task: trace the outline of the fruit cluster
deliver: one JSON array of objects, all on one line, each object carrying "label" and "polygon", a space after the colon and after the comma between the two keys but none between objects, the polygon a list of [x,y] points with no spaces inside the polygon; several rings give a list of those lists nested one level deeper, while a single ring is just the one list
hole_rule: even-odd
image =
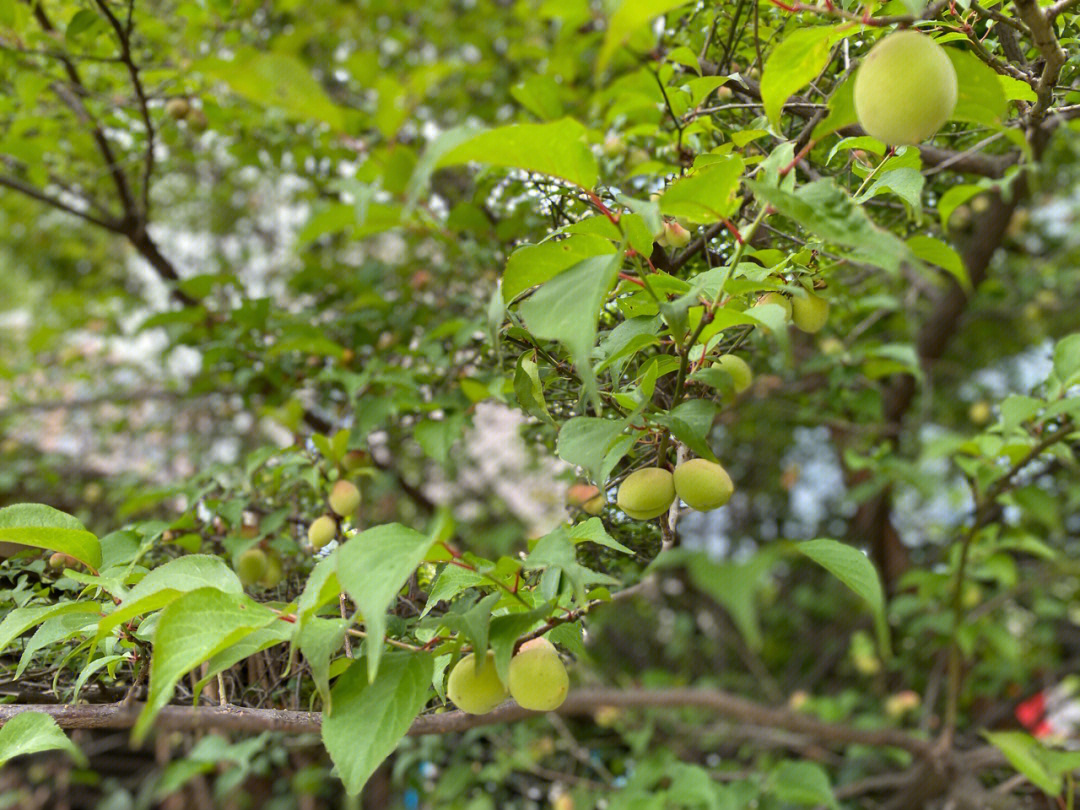
[{"label": "fruit cluster", "polygon": [[568,693],[569,683],[568,674],[555,646],[543,637],[524,642],[510,661],[507,681],[505,685],[497,672],[494,653],[489,650],[481,662],[472,653],[461,659],[451,672],[447,684],[447,695],[458,708],[469,714],[487,714],[510,696],[523,708],[535,711],[553,711],[563,703]]}]

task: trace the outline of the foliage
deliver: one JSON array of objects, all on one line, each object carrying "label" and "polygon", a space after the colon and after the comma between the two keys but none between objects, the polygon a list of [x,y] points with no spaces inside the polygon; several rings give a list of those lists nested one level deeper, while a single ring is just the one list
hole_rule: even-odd
[{"label": "foliage", "polygon": [[[512,2],[146,2],[0,0],[0,290],[7,300],[0,314],[0,652],[10,706],[0,705],[0,760],[56,748],[71,757],[38,759],[88,786],[70,806],[145,807],[157,801],[303,807],[363,792],[370,807],[860,808],[877,793],[899,808],[978,799],[998,782],[1019,801],[1072,792],[1076,757],[1009,727],[1012,703],[1075,662],[1080,423],[1080,192],[1077,4],[804,3],[543,0]],[[910,26],[936,37],[959,75],[956,110],[932,143],[888,148],[859,129],[853,100],[854,70],[881,34]],[[544,636],[572,663],[567,703],[544,719],[510,705],[473,718],[451,709],[445,679],[462,657],[491,653],[503,684],[521,645]],[[696,457],[721,462],[735,488],[721,512],[659,507],[633,521],[614,502],[629,475]],[[79,751],[106,717],[139,743],[159,728],[195,733],[157,739],[165,760],[117,777]],[[535,508],[580,478],[599,488],[609,505],[573,506],[553,521]],[[530,490],[525,467],[498,421],[513,412],[545,487]],[[0,784],[0,800],[28,807],[35,771]],[[239,562],[265,556],[254,577]]]}]

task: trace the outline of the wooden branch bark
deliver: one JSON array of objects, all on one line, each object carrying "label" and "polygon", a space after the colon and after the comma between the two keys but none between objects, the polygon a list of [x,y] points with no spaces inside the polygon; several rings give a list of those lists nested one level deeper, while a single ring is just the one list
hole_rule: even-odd
[{"label": "wooden branch bark", "polygon": [[[930,742],[899,729],[867,729],[820,721],[808,715],[781,708],[773,708],[721,691],[696,688],[684,688],[663,690],[590,688],[574,690],[556,713],[567,716],[591,715],[600,707],[635,709],[671,709],[696,708],[741,723],[785,730],[805,735],[822,744],[899,748],[923,759],[933,759],[935,753]],[[242,732],[274,731],[298,734],[320,732],[322,713],[247,708],[230,706],[166,706],[157,716],[155,727],[160,730],[212,730]],[[61,727],[71,729],[124,729],[132,727],[144,705],[114,703],[81,705],[25,704],[0,706],[0,724],[23,712],[40,712],[51,715]],[[407,734],[413,736],[454,733],[480,727],[521,721],[538,715],[511,702],[483,715],[469,715],[459,711],[426,715],[415,720]]]}]

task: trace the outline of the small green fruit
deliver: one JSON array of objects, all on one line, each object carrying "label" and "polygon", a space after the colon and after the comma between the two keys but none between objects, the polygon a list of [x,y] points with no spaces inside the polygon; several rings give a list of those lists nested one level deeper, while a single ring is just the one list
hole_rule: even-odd
[{"label": "small green fruit", "polygon": [[630,517],[639,520],[648,520],[659,516],[669,509],[675,498],[675,490],[672,475],[669,471],[658,467],[651,467],[638,470],[630,474],[620,485],[617,495],[617,506]]},{"label": "small green fruit", "polygon": [[661,246],[672,248],[682,248],[689,244],[691,240],[691,235],[689,231],[677,222],[665,222],[660,236],[658,241]]},{"label": "small green fruit", "polygon": [[507,688],[498,677],[493,652],[488,651],[482,664],[477,668],[475,655],[469,654],[460,661],[450,673],[447,686],[447,695],[456,706],[468,714],[486,714],[508,698]]},{"label": "small green fruit", "polygon": [[564,665],[554,645],[545,638],[537,638],[523,644],[510,662],[508,682],[510,694],[519,705],[527,709],[537,711],[552,711],[563,703],[568,693],[569,679]]},{"label": "small green fruit", "polygon": [[969,418],[972,423],[977,426],[982,426],[988,423],[992,416],[992,410],[989,404],[983,400],[979,400],[972,404],[969,410]]},{"label": "small green fruit", "polygon": [[619,136],[613,134],[606,137],[604,141],[603,147],[605,155],[613,158],[621,156],[625,154],[627,150],[627,146],[625,140]]},{"label": "small green fruit", "polygon": [[786,320],[791,320],[793,312],[791,301],[785,296],[778,292],[769,292],[759,298],[755,306],[776,305],[781,307],[785,310]]},{"label": "small green fruit", "polygon": [[259,584],[264,588],[271,589],[277,587],[282,580],[284,574],[282,561],[276,553],[272,552],[266,555],[266,570],[259,580]]},{"label": "small green fruit", "polygon": [[191,108],[189,102],[183,98],[173,98],[168,101],[165,106],[165,110],[168,116],[175,120],[183,120],[189,115]]},{"label": "small green fruit", "polygon": [[735,392],[740,394],[749,388],[752,382],[753,376],[751,369],[741,357],[731,354],[726,354],[719,357],[713,365],[728,374],[732,379]]},{"label": "small green fruit", "polygon": [[792,301],[792,316],[795,326],[802,331],[808,333],[815,333],[821,330],[827,321],[830,307],[829,302],[823,298],[808,292],[806,296],[795,297]]},{"label": "small green fruit", "polygon": [[195,132],[199,133],[203,132],[208,128],[209,122],[205,112],[200,108],[191,108],[186,117],[187,124]]},{"label": "small green fruit", "polygon": [[710,511],[726,504],[733,493],[733,484],[728,474],[721,465],[699,458],[683,462],[676,469],[673,476],[674,487],[678,496],[690,507],[699,511]]},{"label": "small green fruit", "polygon": [[336,537],[337,531],[337,524],[334,518],[328,515],[323,515],[311,523],[308,530],[308,539],[311,544],[313,549],[317,551],[327,545]]},{"label": "small green fruit", "polygon": [[261,550],[257,548],[251,548],[239,555],[234,562],[234,569],[241,582],[246,588],[256,584],[266,574],[268,566],[267,555]]},{"label": "small green fruit", "polygon": [[340,516],[345,517],[354,514],[360,505],[361,495],[357,487],[349,481],[339,480],[334,484],[329,497],[329,504],[332,510]]},{"label": "small green fruit", "polygon": [[951,61],[943,48],[928,36],[913,30],[904,30],[887,36],[875,45],[864,59],[856,75],[854,87],[854,106],[859,123],[868,134],[890,145],[917,144],[934,135],[953,113],[957,99],[957,76]]}]

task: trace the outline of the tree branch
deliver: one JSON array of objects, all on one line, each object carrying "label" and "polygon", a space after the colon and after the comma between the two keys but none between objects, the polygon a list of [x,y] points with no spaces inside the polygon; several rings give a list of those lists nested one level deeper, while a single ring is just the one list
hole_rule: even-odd
[{"label": "tree branch", "polygon": [[1038,100],[1029,113],[1029,121],[1033,124],[1037,124],[1052,104],[1054,89],[1062,68],[1067,60],[1067,55],[1058,40],[1052,25],[1053,16],[1046,15],[1035,0],[1015,0],[1017,11],[1031,32],[1033,42],[1045,60],[1041,76],[1035,89]]},{"label": "tree branch", "polygon": [[99,218],[84,211],[79,210],[57,198],[49,195],[36,187],[10,176],[0,175],[0,186],[8,188],[63,212],[70,214],[113,233],[123,233],[119,222]]},{"label": "tree branch", "polygon": [[[785,709],[768,707],[722,691],[693,688],[659,690],[633,689],[588,688],[573,691],[556,713],[567,716],[591,715],[600,707],[635,709],[669,709],[698,708],[737,722],[801,733],[823,744],[900,748],[922,759],[932,759],[934,751],[930,742],[901,730],[857,728],[818,720],[808,715]],[[210,730],[254,732],[320,733],[322,713],[220,706],[165,706],[157,716],[154,727],[160,730]],[[84,705],[25,704],[0,706],[0,725],[23,711],[50,714],[63,729],[124,729],[133,727],[144,703]],[[416,719],[408,731],[410,736],[454,733],[485,726],[521,721],[539,714],[509,702],[484,715],[471,715],[458,711],[426,715]]]}]

